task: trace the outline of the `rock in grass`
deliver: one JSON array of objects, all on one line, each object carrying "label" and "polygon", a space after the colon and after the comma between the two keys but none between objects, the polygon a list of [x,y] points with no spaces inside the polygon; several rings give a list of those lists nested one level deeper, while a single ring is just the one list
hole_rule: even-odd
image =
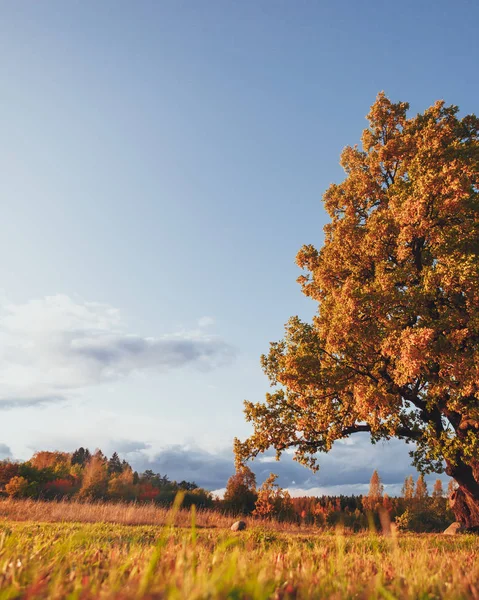
[{"label": "rock in grass", "polygon": [[238,531],[245,530],[246,528],[246,524],[244,521],[240,520],[235,522],[234,522],[231,527],[231,531]]},{"label": "rock in grass", "polygon": [[461,523],[459,522],[454,522],[442,533],[445,535],[455,535],[462,531],[463,527]]}]

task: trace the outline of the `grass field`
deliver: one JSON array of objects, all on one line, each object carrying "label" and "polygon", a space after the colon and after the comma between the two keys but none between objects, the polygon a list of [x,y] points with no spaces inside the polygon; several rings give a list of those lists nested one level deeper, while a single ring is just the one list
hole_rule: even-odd
[{"label": "grass field", "polygon": [[[165,514],[166,521],[160,525],[78,522],[39,522],[32,520],[15,520],[11,504],[9,517],[6,503],[0,503],[0,600],[15,598],[68,598],[72,599],[107,598],[123,599],[136,598],[247,599],[326,598],[479,598],[479,538],[467,535],[454,536],[402,534],[388,538],[374,533],[347,535],[340,531],[324,532],[302,531],[299,527],[289,531],[275,531],[252,522],[247,531],[234,533],[218,522],[205,524],[203,515],[188,515],[180,512]],[[27,509],[16,517],[29,518]],[[26,502],[23,506],[31,509],[34,504]],[[17,502],[15,506],[18,512],[23,503]],[[62,508],[57,506],[57,517]]]}]

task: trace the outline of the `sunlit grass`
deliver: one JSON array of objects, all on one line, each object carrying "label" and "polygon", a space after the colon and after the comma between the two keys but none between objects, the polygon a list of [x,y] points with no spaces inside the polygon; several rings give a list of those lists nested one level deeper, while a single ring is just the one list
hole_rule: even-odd
[{"label": "sunlit grass", "polygon": [[183,527],[174,526],[181,512],[171,511],[162,526],[103,523],[45,523],[0,519],[0,600],[15,598],[67,598],[71,599],[112,598],[244,599],[292,598],[479,598],[479,539],[468,535],[454,536],[401,534],[387,538],[374,533],[348,535],[340,531],[307,533],[276,531],[255,525],[244,532],[231,533],[228,528],[217,526],[209,528],[199,526],[200,515],[190,512]]},{"label": "sunlit grass", "polygon": [[[191,514],[189,510],[179,509],[172,512],[170,509],[150,503],[145,504],[133,503],[62,501],[58,502],[47,502],[39,500],[19,499],[0,499],[0,520],[7,519],[16,521],[67,522],[95,523],[99,522],[132,525],[159,525],[170,524],[172,517],[175,525],[182,527],[190,527],[191,521]],[[227,528],[235,521],[233,517],[211,509],[196,509],[196,524],[198,528]],[[273,521],[263,521],[249,517],[245,520],[251,525],[260,524],[264,527],[271,527],[276,530],[301,531],[305,530],[303,526]],[[307,531],[315,529],[310,527]]]}]

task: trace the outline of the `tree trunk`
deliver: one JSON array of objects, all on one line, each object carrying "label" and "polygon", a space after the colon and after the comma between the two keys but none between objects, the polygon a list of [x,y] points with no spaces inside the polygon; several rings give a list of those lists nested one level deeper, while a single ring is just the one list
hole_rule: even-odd
[{"label": "tree trunk", "polygon": [[469,491],[462,487],[460,487],[452,493],[449,500],[451,508],[455,514],[456,520],[460,522],[465,528],[472,531],[479,532],[479,499],[474,497]]},{"label": "tree trunk", "polygon": [[455,479],[458,484],[458,489],[453,492],[449,498],[450,506],[454,513],[457,520],[468,530],[479,532],[479,480],[478,476],[479,470],[479,464],[475,460],[472,466],[459,461],[455,465],[447,464],[446,473]]}]

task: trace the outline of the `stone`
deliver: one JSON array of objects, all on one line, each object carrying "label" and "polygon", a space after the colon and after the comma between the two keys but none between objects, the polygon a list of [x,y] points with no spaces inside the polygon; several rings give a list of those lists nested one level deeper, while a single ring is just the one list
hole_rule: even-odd
[{"label": "stone", "polygon": [[442,533],[445,535],[455,535],[462,531],[463,527],[461,523],[459,522],[454,522]]},{"label": "stone", "polygon": [[241,531],[246,529],[246,524],[244,521],[240,520],[232,524],[231,528],[231,531]]}]

